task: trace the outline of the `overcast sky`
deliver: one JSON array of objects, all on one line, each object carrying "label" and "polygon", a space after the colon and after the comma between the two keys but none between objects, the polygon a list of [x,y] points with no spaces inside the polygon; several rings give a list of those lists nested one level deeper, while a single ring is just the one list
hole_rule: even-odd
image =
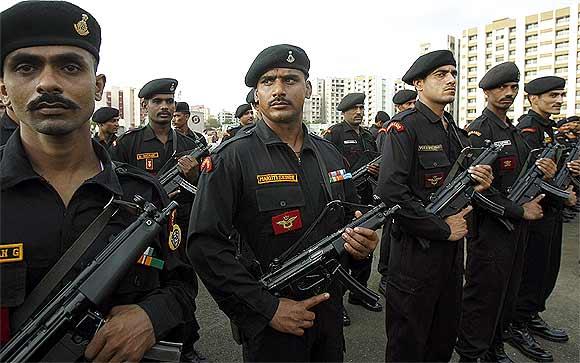
[{"label": "overcast sky", "polygon": [[[379,75],[389,79],[400,78],[417,56],[420,43],[440,39],[448,34],[459,36],[464,29],[485,24],[500,18],[520,16],[567,6],[576,2],[571,0],[475,0],[449,0],[443,1],[413,0],[354,0],[350,1],[292,0],[281,1],[165,0],[115,0],[74,0],[73,2],[93,14],[101,25],[102,37],[100,72],[106,74],[108,85],[141,87],[148,80],[161,77],[178,78],[181,100],[193,104],[205,104],[215,114],[222,109],[233,110],[244,101],[248,89],[244,84],[244,76],[253,59],[262,49],[273,44],[288,43],[300,46],[307,52],[311,61],[311,77],[369,75]],[[0,9],[4,9],[19,1],[1,0]]]}]

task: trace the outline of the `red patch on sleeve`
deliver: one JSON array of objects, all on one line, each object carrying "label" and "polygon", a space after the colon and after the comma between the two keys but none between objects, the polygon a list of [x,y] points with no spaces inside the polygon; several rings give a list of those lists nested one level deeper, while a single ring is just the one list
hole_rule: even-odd
[{"label": "red patch on sleeve", "polygon": [[442,172],[437,173],[425,174],[424,179],[424,187],[427,188],[434,188],[443,185],[445,174]]},{"label": "red patch on sleeve", "polygon": [[272,217],[272,224],[273,230],[275,235],[277,235],[285,233],[302,228],[302,224],[300,210],[296,209]]},{"label": "red patch on sleeve", "polygon": [[537,129],[535,128],[524,128],[520,131],[524,132],[528,132],[533,133],[537,132]]},{"label": "red patch on sleeve", "polygon": [[499,169],[503,171],[507,170],[510,171],[515,170],[516,166],[516,157],[514,156],[510,156],[506,157],[500,158],[498,160],[499,165]]},{"label": "red patch on sleeve", "polygon": [[378,132],[379,133],[386,133],[387,131],[387,129],[385,128],[380,128]]},{"label": "red patch on sleeve", "polygon": [[397,131],[398,132],[402,132],[405,130],[405,126],[402,123],[398,122],[394,121],[396,122],[391,122],[388,126],[386,130],[388,132],[393,129]]},{"label": "red patch on sleeve", "polygon": [[213,169],[213,163],[210,156],[208,156],[204,158],[200,168],[201,171],[207,173],[211,172]]},{"label": "red patch on sleeve", "polygon": [[8,342],[10,338],[9,312],[8,308],[4,307],[0,308],[0,344],[3,344]]}]

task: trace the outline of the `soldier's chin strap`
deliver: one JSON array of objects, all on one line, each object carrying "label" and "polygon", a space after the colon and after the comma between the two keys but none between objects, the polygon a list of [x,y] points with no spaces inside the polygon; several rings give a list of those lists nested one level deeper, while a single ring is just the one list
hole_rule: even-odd
[{"label": "soldier's chin strap", "polygon": [[338,200],[333,200],[327,204],[321,213],[305,232],[292,246],[273,261],[277,263],[282,263],[292,256],[309,236],[315,228],[319,225],[322,220],[330,211],[335,209],[335,208],[347,206],[355,208],[368,209],[366,210],[373,208],[373,206],[347,202]]}]

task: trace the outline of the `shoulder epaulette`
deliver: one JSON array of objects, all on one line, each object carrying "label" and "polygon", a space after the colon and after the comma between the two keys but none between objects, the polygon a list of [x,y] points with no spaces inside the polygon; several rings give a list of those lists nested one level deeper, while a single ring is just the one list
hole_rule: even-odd
[{"label": "shoulder epaulette", "polygon": [[125,136],[140,130],[142,130],[147,126],[145,125],[142,126],[133,128],[131,128],[127,130],[116,139],[116,141],[119,141],[122,137],[126,137]]},{"label": "shoulder epaulette", "polygon": [[254,132],[255,128],[255,124],[253,125],[248,125],[241,128],[233,137],[221,142],[218,146],[212,150],[212,153],[217,153],[227,146],[238,140],[251,136]]},{"label": "shoulder epaulette", "polygon": [[334,145],[331,141],[326,139],[322,136],[316,134],[312,132],[309,132],[309,135],[315,139],[318,140]]},{"label": "shoulder epaulette", "polygon": [[403,121],[403,120],[405,117],[414,113],[418,111],[414,108],[412,108],[398,113],[394,115],[391,119],[391,121]]}]

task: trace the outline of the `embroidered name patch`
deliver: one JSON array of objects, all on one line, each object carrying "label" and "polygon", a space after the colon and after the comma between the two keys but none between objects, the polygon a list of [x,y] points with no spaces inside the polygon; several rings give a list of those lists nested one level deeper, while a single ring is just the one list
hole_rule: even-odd
[{"label": "embroidered name patch", "polygon": [[263,175],[257,175],[257,183],[260,185],[264,184],[277,183],[298,183],[298,178],[297,174],[265,174]]},{"label": "embroidered name patch", "polygon": [[508,146],[512,145],[511,140],[500,140],[500,141],[493,142],[495,146],[500,147]]},{"label": "embroidered name patch", "polygon": [[18,243],[14,244],[10,244],[0,245],[0,263],[6,263],[22,261],[23,259],[23,243]]},{"label": "embroidered name patch", "polygon": [[509,170],[507,171],[515,170],[516,166],[516,157],[514,156],[509,156],[507,157],[499,158],[498,161],[499,165],[499,169],[503,171],[504,170]]},{"label": "embroidered name patch", "polygon": [[439,144],[435,145],[419,145],[418,147],[418,151],[431,152],[443,151],[443,147],[442,144]]},{"label": "embroidered name patch", "polygon": [[150,247],[148,247],[143,254],[138,260],[137,263],[143,265],[152,267],[157,269],[162,270],[164,265],[164,261],[160,259],[153,257],[154,255],[154,248]]},{"label": "embroidered name patch", "polygon": [[344,140],[343,143],[346,144],[356,144],[358,143],[357,140]]},{"label": "embroidered name patch", "polygon": [[341,170],[332,171],[328,173],[329,179],[331,184],[332,183],[337,182],[352,178],[352,176],[349,172],[348,174],[345,169],[339,169]]},{"label": "embroidered name patch", "polygon": [[159,158],[159,153],[157,152],[153,152],[155,153],[144,153],[138,154],[136,155],[137,159],[138,160],[142,160]]},{"label": "embroidered name patch", "polygon": [[424,177],[424,184],[425,188],[431,188],[438,187],[442,185],[444,180],[444,174],[445,173],[442,172],[438,173],[426,174]]},{"label": "embroidered name patch", "polygon": [[295,209],[276,216],[272,217],[272,224],[273,230],[275,235],[277,235],[285,233],[302,228],[302,224],[300,212],[298,209]]},{"label": "embroidered name patch", "polygon": [[534,133],[538,130],[535,128],[524,128],[520,131],[523,132],[527,132]]}]

